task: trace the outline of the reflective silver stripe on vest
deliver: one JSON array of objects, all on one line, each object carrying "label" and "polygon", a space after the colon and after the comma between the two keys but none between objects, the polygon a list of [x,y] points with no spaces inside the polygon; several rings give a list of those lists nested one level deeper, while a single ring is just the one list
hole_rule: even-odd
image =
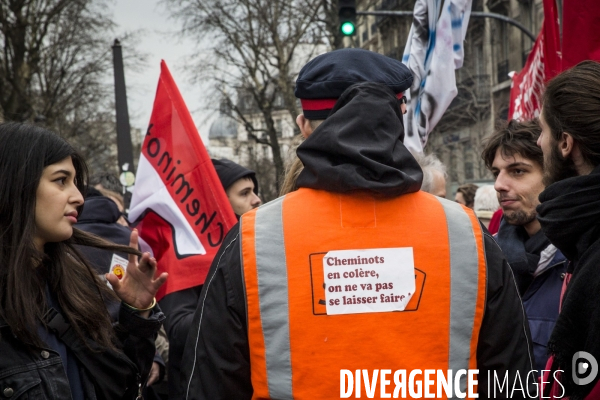
[{"label": "reflective silver stripe on vest", "polygon": [[[447,221],[449,241],[451,273],[450,294],[450,326],[449,349],[449,367],[455,374],[459,369],[469,369],[470,348],[473,331],[478,294],[479,282],[479,266],[477,245],[470,218],[458,203],[444,199],[438,198],[444,209]],[[460,383],[461,392],[466,392],[467,384],[466,375],[462,375]]]},{"label": "reflective silver stripe on vest", "polygon": [[255,229],[255,241],[257,276],[261,320],[266,353],[267,380],[270,397],[274,399],[292,399],[292,378],[289,323],[288,290],[287,271],[282,216],[282,197],[258,209],[256,214]]}]

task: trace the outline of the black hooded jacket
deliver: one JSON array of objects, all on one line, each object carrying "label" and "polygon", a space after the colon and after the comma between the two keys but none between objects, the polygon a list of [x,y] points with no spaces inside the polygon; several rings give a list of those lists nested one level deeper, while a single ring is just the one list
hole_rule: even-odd
[{"label": "black hooded jacket", "polygon": [[543,232],[558,249],[571,261],[568,272],[573,273],[564,296],[560,312],[548,346],[554,358],[555,364],[553,368],[564,370],[562,376],[567,396],[574,400],[583,399],[596,385],[600,385],[600,373],[588,384],[574,384],[572,369],[576,358],[575,353],[584,351],[590,354],[600,363],[600,180],[600,165],[587,175],[568,178],[550,185],[539,196],[541,204],[537,208],[538,216]]},{"label": "black hooded jacket", "polygon": [[[341,96],[331,114],[298,149],[297,154],[305,166],[297,181],[298,186],[341,193],[368,192],[375,196],[392,197],[418,191],[422,180],[422,171],[415,160],[402,143],[403,127],[398,100],[390,90],[380,84],[362,83],[351,87]],[[240,255],[239,223],[228,234],[215,258],[202,291],[182,361],[183,380],[185,384],[177,398],[188,399],[251,399],[253,391],[251,382],[246,303]],[[511,383],[517,370],[524,378],[532,367],[527,323],[512,274],[499,248],[490,235],[485,234],[485,246],[488,269],[487,278],[486,307],[477,350],[480,398],[488,398],[488,370],[495,370],[501,378],[508,368]],[[309,208],[299,212],[311,212]],[[518,398],[518,390],[512,398]],[[504,398],[498,392],[496,398]]]}]

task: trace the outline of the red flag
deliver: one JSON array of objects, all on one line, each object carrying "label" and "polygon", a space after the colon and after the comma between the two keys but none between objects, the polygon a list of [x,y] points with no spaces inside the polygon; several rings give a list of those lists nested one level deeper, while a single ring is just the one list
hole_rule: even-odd
[{"label": "red flag", "polygon": [[509,114],[509,119],[527,120],[539,116],[543,86],[539,82],[545,83],[561,72],[574,66],[583,60],[593,60],[600,61],[600,31],[598,27],[600,23],[600,0],[587,0],[567,1],[563,2],[562,45],[560,42],[558,14],[556,0],[543,0],[545,20],[543,27],[522,71],[513,76]]},{"label": "red flag", "polygon": [[164,295],[203,284],[205,280],[211,263],[227,232],[236,222],[236,218],[190,114],[164,61],[162,61],[160,78],[150,121],[142,147],[129,216],[138,230],[142,241],[150,247],[157,262],[159,272],[169,272],[169,278],[156,295],[160,300]]},{"label": "red flag", "polygon": [[545,83],[561,71],[561,60],[560,43],[558,27],[558,15],[555,0],[544,0],[544,22],[540,33],[528,57],[525,65],[521,71],[513,75],[512,79],[509,110],[508,119],[529,120],[539,116],[541,105],[541,98]]},{"label": "red flag", "polygon": [[562,71],[562,58],[559,28],[559,15],[557,7],[556,0],[543,0],[544,14],[544,19],[542,29],[544,36],[544,47],[543,45],[544,57],[545,81],[546,82],[554,77]]},{"label": "red flag", "polygon": [[541,105],[541,97],[545,82],[544,59],[544,32],[542,31],[539,35],[529,55],[526,63],[524,67],[519,73],[515,73],[512,78],[508,119],[529,120],[539,116]]},{"label": "red flag", "polygon": [[563,2],[563,42],[562,47],[563,51],[562,66],[563,71],[574,66],[584,60],[593,60],[600,61],[600,30],[598,29],[600,25],[600,1],[596,0],[582,0]]}]

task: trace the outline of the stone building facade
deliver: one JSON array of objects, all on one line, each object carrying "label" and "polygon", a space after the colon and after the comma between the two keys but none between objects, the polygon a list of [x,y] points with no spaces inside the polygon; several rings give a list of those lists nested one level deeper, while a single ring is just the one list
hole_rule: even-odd
[{"label": "stone building facade", "polygon": [[[222,103],[218,118],[211,124],[209,131],[209,140],[208,153],[213,158],[226,158],[240,164],[250,166],[254,158],[267,158],[272,160],[271,150],[269,146],[249,137],[248,131],[243,123],[233,117],[231,111]],[[295,125],[288,111],[280,104],[273,113],[274,124],[277,132],[280,146],[283,154],[288,154],[295,134]],[[260,131],[264,126],[264,120],[261,114],[252,106],[250,100],[246,106],[243,94],[238,101],[238,107],[244,113],[244,117],[255,130],[255,134],[259,140],[266,134]]]},{"label": "stone building facade", "polygon": [[[256,139],[251,137],[245,124],[234,118],[225,104],[221,105],[219,115],[209,128],[209,140],[208,151],[211,158],[226,158],[255,171],[259,185],[261,199],[266,200],[275,199],[278,195],[274,180],[274,171],[272,150],[269,145],[261,143],[261,139],[267,134],[261,131],[264,126],[264,118],[257,110],[250,98],[242,93],[238,94],[237,107],[243,114],[245,119],[253,129]],[[291,157],[291,153],[299,140],[294,122],[288,110],[284,109],[283,102],[276,103],[276,107],[272,114],[284,163]]]},{"label": "stone building facade", "polygon": [[[263,200],[271,200],[278,197],[278,190],[276,186],[276,176],[273,158],[272,148],[265,143],[267,136],[265,118],[251,94],[240,89],[234,96],[236,112],[232,111],[225,103],[221,104],[219,115],[209,129],[209,137],[208,152],[212,158],[226,158],[255,171],[259,185],[260,195]],[[301,136],[295,121],[296,115],[292,116],[291,112],[285,105],[283,96],[281,92],[268,92],[274,94],[271,115],[277,136],[281,156],[285,165],[295,157],[294,149],[301,141]],[[304,64],[317,55],[328,51],[328,47],[321,43],[299,43],[290,64],[290,69],[292,76],[296,76]],[[298,99],[295,107],[301,113],[301,106]]]}]

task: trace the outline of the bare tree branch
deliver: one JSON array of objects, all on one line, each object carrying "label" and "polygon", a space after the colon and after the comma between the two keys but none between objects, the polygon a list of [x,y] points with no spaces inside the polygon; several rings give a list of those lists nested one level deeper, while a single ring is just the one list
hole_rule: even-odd
[{"label": "bare tree branch", "polygon": [[[175,18],[182,23],[181,33],[192,38],[212,56],[198,58],[195,67],[197,81],[210,80],[214,83],[220,93],[224,93],[233,115],[245,128],[249,137],[257,143],[269,146],[273,157],[272,163],[277,193],[284,171],[284,163],[275,122],[274,113],[286,110],[293,122],[299,112],[294,92],[295,78],[301,66],[314,56],[315,45],[327,40],[322,36],[325,29],[320,21],[322,17],[324,0],[164,0]],[[240,106],[240,98],[252,98],[252,109]],[[260,127],[255,127],[256,116],[260,116]]]},{"label": "bare tree branch", "polygon": [[[106,0],[6,0],[0,3],[0,39],[5,46],[0,54],[0,117],[5,120],[26,121],[41,124],[57,132],[77,146],[94,169],[116,169],[116,138],[113,99],[111,43],[114,37],[114,24],[106,15]],[[129,65],[142,61],[142,57],[135,56],[129,60]],[[121,38],[121,43],[129,43],[131,37]]]}]

